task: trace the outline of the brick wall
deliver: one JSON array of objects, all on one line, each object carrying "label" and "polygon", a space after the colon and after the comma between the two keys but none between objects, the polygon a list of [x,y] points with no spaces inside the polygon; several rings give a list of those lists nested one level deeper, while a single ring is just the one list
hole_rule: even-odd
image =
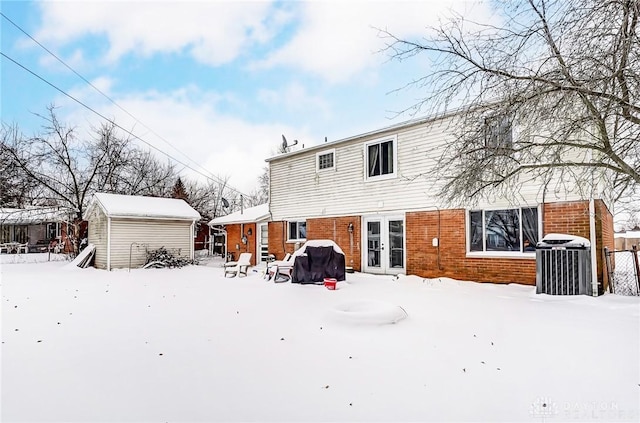
[{"label": "brick wall", "polygon": [[[535,285],[535,259],[519,258],[508,259],[502,258],[474,258],[466,257],[466,234],[465,217],[466,211],[462,209],[423,212],[412,212],[406,214],[407,247],[407,273],[429,278],[438,277],[448,277],[464,280],[501,283],[517,282]],[[432,242],[433,238],[438,238],[438,246],[433,246]]]},{"label": "brick wall", "polygon": [[[487,281],[499,283],[517,282],[535,285],[535,258],[494,258],[490,257],[474,258],[466,256],[465,209],[406,213],[407,249],[407,273],[427,277],[436,277],[440,276],[477,281]],[[589,201],[578,201],[561,203],[547,203],[542,207],[543,234],[554,233],[565,233],[590,239]],[[606,288],[606,276],[603,272],[603,246],[613,247],[613,218],[603,201],[596,200],[596,219],[598,279]],[[439,246],[435,248],[432,244],[433,238],[439,238]]]},{"label": "brick wall", "polygon": [[[345,265],[357,271],[361,271],[361,251],[360,247],[361,233],[361,220],[360,216],[348,216],[344,217],[307,219],[307,239],[328,239],[332,240],[338,244],[345,254]],[[349,223],[353,224],[353,232],[349,233]]]},{"label": "brick wall", "polygon": [[542,210],[544,219],[543,227],[544,235],[551,233],[569,234],[590,239],[589,206],[589,201],[576,201],[574,202],[552,203],[545,203]]},{"label": "brick wall", "polygon": [[232,224],[226,225],[227,237],[227,253],[233,253],[236,260],[239,258],[240,253],[248,252],[252,253],[251,262],[252,266],[256,264],[256,242],[257,232],[255,223],[248,223],[244,225],[244,234],[248,233],[249,229],[251,229],[253,235],[247,235],[248,240],[247,244],[242,244],[242,230],[243,226],[240,224]]},{"label": "brick wall", "polygon": [[286,253],[292,253],[294,250],[294,244],[287,244],[286,242],[287,236],[285,223],[281,221],[268,222],[268,247],[269,253],[275,255],[276,259],[280,260],[283,259]]},{"label": "brick wall", "polygon": [[603,291],[608,289],[609,279],[606,271],[604,249],[606,247],[611,251],[615,249],[614,236],[614,229],[613,216],[604,202],[600,200],[595,200],[596,220],[596,228],[597,240],[596,240],[598,252],[597,256],[598,262],[598,280],[601,282]]},{"label": "brick wall", "polygon": [[[328,239],[332,240],[338,244],[345,254],[345,264],[352,267],[357,271],[361,271],[361,255],[360,244],[361,234],[360,230],[361,218],[358,216],[348,216],[346,217],[306,219],[307,237],[308,240],[321,239]],[[286,252],[293,253],[295,248],[295,242],[287,242],[286,222],[279,221],[269,223],[269,249],[270,253],[275,254],[278,259],[282,258]],[[353,232],[351,237],[348,228],[351,222],[353,225]]]},{"label": "brick wall", "polygon": [[[535,258],[466,257],[466,211],[462,209],[406,212],[405,230],[406,234],[406,273],[428,278],[443,277],[484,282],[505,283],[515,282],[535,285],[536,271]],[[307,219],[307,239],[332,239],[345,251],[346,266],[351,266],[357,271],[361,271],[361,216],[349,216],[345,217]],[[589,238],[589,201],[584,201],[559,203],[547,203],[542,207],[543,235],[550,233],[566,233]],[[596,200],[596,224],[598,257],[598,278],[602,282],[604,276],[606,285],[606,275],[603,275],[603,246],[613,247],[613,218],[603,201]],[[269,251],[280,258],[287,252],[293,252],[295,244],[286,242],[286,222],[269,222]],[[354,224],[353,244],[349,235],[348,228],[349,222]],[[438,246],[433,246],[433,238],[438,238]]]}]

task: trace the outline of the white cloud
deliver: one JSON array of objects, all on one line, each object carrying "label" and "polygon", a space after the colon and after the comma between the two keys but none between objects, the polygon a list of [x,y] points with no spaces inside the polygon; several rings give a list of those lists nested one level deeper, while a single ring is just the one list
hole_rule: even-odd
[{"label": "white cloud", "polygon": [[325,116],[331,115],[330,106],[324,98],[310,94],[307,89],[303,84],[297,82],[293,82],[280,89],[262,89],[257,92],[257,100],[263,104],[271,108],[276,107],[283,109],[290,112],[302,110],[311,110],[315,113],[321,113]]},{"label": "white cloud", "polygon": [[282,17],[278,15],[267,20],[272,4],[263,1],[249,2],[238,1],[170,2],[157,1],[151,2],[101,1],[64,2],[39,2],[42,12],[42,26],[35,37],[56,45],[62,45],[88,35],[106,35],[109,41],[107,60],[116,61],[125,54],[132,53],[146,56],[160,52],[175,52],[188,51],[197,60],[203,63],[215,65],[232,61],[251,45],[269,40],[274,34],[273,26],[282,23]]},{"label": "white cloud", "polygon": [[[91,82],[108,95],[116,100],[118,104],[142,123],[137,123],[124,112],[87,87],[72,91],[73,96],[91,105],[104,116],[114,119],[117,124],[132,132],[155,147],[202,173],[229,178],[229,184],[245,193],[249,193],[258,186],[258,178],[266,165],[265,159],[272,156],[281,141],[281,133],[295,133],[307,138],[311,138],[304,130],[277,123],[269,124],[255,124],[220,112],[218,105],[222,97],[215,93],[202,93],[192,87],[186,87],[166,94],[155,92],[133,93],[121,98],[107,90],[112,82],[103,78]],[[99,118],[64,98],[56,102],[64,107],[59,110],[66,122],[76,125],[96,126]],[[186,168],[184,174],[204,182],[206,177]],[[137,141],[141,147],[149,149],[144,143]],[[157,153],[163,161],[167,157]]]},{"label": "white cloud", "polygon": [[[159,53],[188,53],[197,61],[214,66],[229,63],[241,56],[253,57],[256,53],[254,47],[259,46],[266,50],[257,54],[264,58],[253,62],[252,67],[257,70],[282,66],[309,73],[335,83],[348,81],[354,77],[367,72],[387,59],[383,54],[378,54],[384,45],[375,28],[386,29],[399,37],[411,37],[423,35],[427,26],[437,25],[438,20],[453,10],[463,13],[472,20],[490,20],[488,3],[469,0],[372,1],[318,1],[273,3],[265,1],[216,1],[182,2],[175,1],[131,2],[98,0],[77,2],[46,2],[38,3],[42,11],[42,26],[36,36],[54,45],[64,45],[88,35],[105,35],[109,42],[105,60],[113,62],[130,53],[142,56],[148,56]],[[267,50],[267,43],[277,41],[277,37],[286,40],[283,45]]]},{"label": "white cloud", "polygon": [[300,3],[297,31],[295,35],[285,46],[271,54],[264,60],[254,63],[255,69],[260,69],[283,65],[312,73],[334,83],[347,81],[356,75],[385,61],[386,57],[379,52],[384,46],[384,42],[378,35],[377,28],[386,30],[400,37],[413,37],[425,34],[427,26],[437,25],[439,19],[454,10],[459,12],[466,11],[467,16],[473,18],[488,14],[487,7],[481,4],[471,9],[470,1],[450,0],[425,0],[421,1],[347,1],[343,2],[325,1],[317,1]]}]

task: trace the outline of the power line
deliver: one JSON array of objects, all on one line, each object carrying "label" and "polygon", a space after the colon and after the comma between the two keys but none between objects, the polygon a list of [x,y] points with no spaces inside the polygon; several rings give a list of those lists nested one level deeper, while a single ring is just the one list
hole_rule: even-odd
[{"label": "power line", "polygon": [[241,195],[247,195],[232,187],[217,177],[215,178],[205,174],[172,156],[168,153],[156,147],[115,122],[73,96],[55,85],[28,68],[7,55],[4,52],[0,51],[0,55],[7,59],[53,88],[98,116],[141,142],[179,164],[193,171],[209,180],[219,183],[224,183],[226,188]]},{"label": "power line", "polygon": [[176,147],[170,142],[148,126],[142,122],[132,114],[121,106],[108,95],[101,90],[74,69],[58,56],[32,36],[25,30],[9,18],[4,13],[0,12],[0,15],[35,43],[52,56],[68,69],[117,107],[142,126],[190,161],[210,175],[213,179],[217,179],[220,183],[224,182],[214,175],[198,163]]}]

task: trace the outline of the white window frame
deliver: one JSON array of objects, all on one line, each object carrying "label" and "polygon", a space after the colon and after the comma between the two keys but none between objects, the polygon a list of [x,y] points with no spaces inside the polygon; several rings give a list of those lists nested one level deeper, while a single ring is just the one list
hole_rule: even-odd
[{"label": "white window frame", "polygon": [[[364,144],[363,160],[364,176],[364,181],[376,181],[388,179],[395,179],[398,173],[397,134],[392,136],[380,138],[366,142]],[[392,142],[393,160],[392,167],[393,165],[393,172],[381,175],[369,176],[369,158],[368,156],[369,146],[377,144],[381,144],[390,141]]]},{"label": "white window frame", "polygon": [[[335,171],[336,169],[336,158],[335,149],[328,149],[330,150],[326,150],[316,153],[316,172]],[[320,169],[320,157],[323,156],[329,155],[330,153],[332,157],[332,166],[330,167]]]},{"label": "white window frame", "polygon": [[49,222],[46,224],[46,228],[45,228],[47,236],[49,235],[49,225],[55,225],[55,239],[58,239],[58,241],[61,237],[61,226],[60,222]]},{"label": "white window frame", "polygon": [[[523,252],[525,251],[484,251],[486,249],[485,216],[485,211],[506,210],[519,210],[519,229],[522,240],[522,209],[537,208],[538,239],[541,240],[543,234],[541,205],[523,205],[521,206],[487,207],[483,208],[465,209],[465,228],[466,256],[474,258],[490,257],[501,258],[512,258],[535,259],[535,251]],[[483,224],[483,251],[475,251],[471,251],[470,226],[471,226],[470,215],[474,211],[481,211]]]},{"label": "white window frame", "polygon": [[[305,234],[306,232],[306,220],[302,219],[299,220],[293,220],[287,221],[287,235],[288,239],[287,242],[291,242],[306,241],[306,238],[298,238],[297,235],[299,235],[299,226],[297,226],[301,223],[305,223]],[[291,226],[289,226],[293,223],[296,223],[296,232],[296,237],[292,237],[290,232]]]}]

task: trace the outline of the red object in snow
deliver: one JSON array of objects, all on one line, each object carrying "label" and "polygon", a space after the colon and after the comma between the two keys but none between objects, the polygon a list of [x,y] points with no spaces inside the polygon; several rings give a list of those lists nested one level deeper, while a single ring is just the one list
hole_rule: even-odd
[{"label": "red object in snow", "polygon": [[336,290],[336,288],[337,280],[333,278],[324,278],[324,285],[327,289],[332,290]]}]

